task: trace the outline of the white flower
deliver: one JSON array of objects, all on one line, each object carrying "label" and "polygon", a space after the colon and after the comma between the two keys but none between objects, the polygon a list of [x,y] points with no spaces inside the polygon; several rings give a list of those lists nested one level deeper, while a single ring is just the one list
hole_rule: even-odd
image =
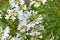
[{"label": "white flower", "polygon": [[42,25],[40,25],[40,29],[43,30],[44,30],[44,26]]},{"label": "white flower", "polygon": [[39,37],[39,38],[43,38],[41,34]]},{"label": "white flower", "polygon": [[31,32],[30,35],[33,36],[36,34],[33,32]]},{"label": "white flower", "polygon": [[29,13],[29,11],[25,11],[25,14],[26,12],[28,16],[31,16],[31,11],[32,11],[31,9]]},{"label": "white flower", "polygon": [[13,21],[17,18],[13,16],[9,19],[13,19],[11,20]]},{"label": "white flower", "polygon": [[15,10],[7,9],[7,12],[8,14],[14,11]]},{"label": "white flower", "polygon": [[34,32],[38,35],[40,35],[42,33],[40,32]]},{"label": "white flower", "polygon": [[2,38],[0,39],[3,40],[4,40],[8,37],[10,32],[10,28],[8,27],[5,28]]},{"label": "white flower", "polygon": [[6,14],[5,19],[9,19],[9,15],[7,15]]},{"label": "white flower", "polygon": [[19,8],[18,4],[15,4],[14,8],[15,7],[14,9],[16,13],[17,12],[18,12],[20,8]]},{"label": "white flower", "polygon": [[24,10],[27,10],[27,8],[25,4],[23,7]]},{"label": "white flower", "polygon": [[12,37],[11,40],[16,40],[15,37]]},{"label": "white flower", "polygon": [[23,11],[21,9],[18,13],[18,19],[22,20],[23,18]]},{"label": "white flower", "polygon": [[24,13],[24,18],[27,19],[28,19],[29,15],[26,13]]},{"label": "white flower", "polygon": [[31,6],[36,2],[31,0],[29,1],[31,1],[29,5],[30,6]]},{"label": "white flower", "polygon": [[21,38],[16,37],[12,37],[11,40],[20,40]]},{"label": "white flower", "polygon": [[35,24],[39,24],[38,20],[37,22],[36,20]]},{"label": "white flower", "polygon": [[4,31],[4,34],[8,34],[10,31],[9,32],[10,28],[8,27],[6,27]]},{"label": "white flower", "polygon": [[24,0],[19,0],[21,5],[25,4],[24,3]]},{"label": "white flower", "polygon": [[34,7],[39,7],[40,5],[40,3],[36,2],[34,5]]},{"label": "white flower", "polygon": [[17,30],[19,30],[23,27],[19,24],[17,28]]},{"label": "white flower", "polygon": [[42,17],[38,18],[36,19],[38,20],[42,20],[44,18]]},{"label": "white flower", "polygon": [[9,0],[10,7],[13,8],[15,5],[14,0]]},{"label": "white flower", "polygon": [[33,31],[29,34],[32,36],[37,35],[37,36],[41,34],[42,33],[37,31]]},{"label": "white flower", "polygon": [[27,22],[26,20],[23,20],[19,23],[23,26],[26,26]]},{"label": "white flower", "polygon": [[41,0],[41,1],[44,5],[47,1],[48,0]]},{"label": "white flower", "polygon": [[31,26],[33,29],[35,25],[35,23],[29,23],[31,24],[27,24],[27,30],[30,30]]},{"label": "white flower", "polygon": [[21,29],[20,32],[24,33],[26,30],[25,29]]}]

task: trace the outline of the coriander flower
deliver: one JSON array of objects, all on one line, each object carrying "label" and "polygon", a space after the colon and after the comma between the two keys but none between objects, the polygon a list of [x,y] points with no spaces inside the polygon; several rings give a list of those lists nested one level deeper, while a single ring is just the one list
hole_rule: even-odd
[{"label": "coriander flower", "polygon": [[6,27],[2,36],[1,40],[5,40],[9,35],[10,32],[10,28],[8,27]]},{"label": "coriander flower", "polygon": [[48,0],[41,0],[41,1],[44,5],[47,1]]}]

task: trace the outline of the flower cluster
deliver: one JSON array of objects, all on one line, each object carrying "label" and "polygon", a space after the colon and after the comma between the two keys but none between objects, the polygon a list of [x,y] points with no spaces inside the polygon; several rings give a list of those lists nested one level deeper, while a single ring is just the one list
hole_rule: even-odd
[{"label": "flower cluster", "polygon": [[2,27],[0,27],[0,30],[1,40],[5,40],[9,37],[10,29],[7,25],[7,27],[6,27],[4,31]]},{"label": "flower cluster", "polygon": [[[44,18],[42,15],[40,15],[37,18],[36,15],[38,14],[38,11],[35,11],[35,10],[31,10],[31,6],[33,6],[35,7],[38,8],[41,5],[41,2],[42,4],[45,4],[45,3],[47,0],[9,0],[9,5],[11,6],[7,9],[7,11],[6,11],[7,13],[5,14],[5,20],[12,20],[13,23],[16,19],[20,21],[18,22],[18,26],[16,26],[17,28],[16,28],[17,29],[16,36],[13,36],[10,34],[11,31],[10,28],[12,29],[10,25],[10,28],[8,27],[5,28],[5,30],[2,29],[0,26],[0,33],[3,33],[1,34],[1,40],[5,40],[8,39],[9,40],[10,39],[10,40],[39,40],[44,37],[41,35],[43,33],[41,31],[44,30],[44,26],[41,23],[43,23],[43,18]],[[2,18],[0,14],[0,18]],[[13,29],[16,27],[13,27]],[[17,19],[17,17],[19,18]],[[16,17],[16,16],[18,16]],[[13,32],[13,30],[12,31]],[[36,17],[36,18],[35,18]],[[3,32],[2,32],[3,31]]]}]

